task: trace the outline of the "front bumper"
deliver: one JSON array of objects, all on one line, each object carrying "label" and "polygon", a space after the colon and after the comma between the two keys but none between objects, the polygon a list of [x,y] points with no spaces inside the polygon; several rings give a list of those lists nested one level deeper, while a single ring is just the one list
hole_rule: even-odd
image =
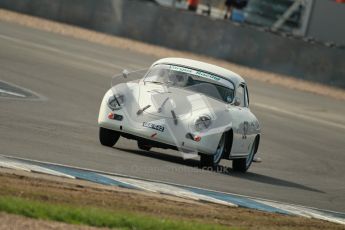
[{"label": "front bumper", "polygon": [[[176,149],[185,153],[191,153],[200,152],[206,154],[214,154],[218,145],[221,135],[222,134],[217,133],[210,135],[190,132],[192,131],[188,129],[189,119],[182,120],[178,120],[177,125],[173,119],[157,117],[158,116],[150,115],[145,113],[138,115],[132,111],[130,115],[127,110],[123,109],[115,111],[110,110],[107,105],[102,103],[99,115],[98,122],[99,126],[105,128],[117,131],[123,134],[122,136],[132,139],[142,139],[156,143],[155,146],[159,147]],[[117,120],[109,118],[110,113],[122,116],[122,120]],[[198,142],[192,139],[190,134],[202,137]],[[154,127],[147,125],[147,123],[154,124]],[[156,127],[164,127],[164,130]],[[160,142],[160,145],[156,144]]]}]

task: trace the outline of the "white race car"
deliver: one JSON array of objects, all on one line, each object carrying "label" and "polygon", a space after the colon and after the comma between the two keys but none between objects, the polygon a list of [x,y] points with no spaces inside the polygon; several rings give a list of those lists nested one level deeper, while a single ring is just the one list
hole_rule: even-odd
[{"label": "white race car", "polygon": [[[200,156],[201,167],[214,167],[218,165],[221,159],[228,159],[233,161],[233,170],[244,172],[248,170],[258,149],[260,138],[260,128],[258,120],[249,109],[249,99],[247,86],[242,77],[226,69],[213,65],[193,60],[180,58],[165,58],[155,62],[148,70],[130,73],[124,70],[121,78],[113,77],[113,85],[106,93],[101,104],[98,121],[99,127],[99,139],[101,144],[107,146],[115,145],[120,136],[131,139],[136,140],[139,148],[148,151],[153,147],[178,150],[186,158]],[[125,80],[122,84],[118,82]]]}]

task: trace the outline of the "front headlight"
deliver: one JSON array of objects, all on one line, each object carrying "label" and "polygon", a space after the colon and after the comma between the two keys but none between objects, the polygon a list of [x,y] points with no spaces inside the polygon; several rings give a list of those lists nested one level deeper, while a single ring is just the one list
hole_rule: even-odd
[{"label": "front headlight", "polygon": [[195,130],[199,132],[208,128],[209,128],[212,122],[211,119],[211,117],[207,115],[203,115],[201,116],[195,120],[195,122],[194,126]]},{"label": "front headlight", "polygon": [[124,95],[113,95],[109,97],[108,102],[108,107],[113,110],[117,110],[122,108],[122,106],[124,103]]}]

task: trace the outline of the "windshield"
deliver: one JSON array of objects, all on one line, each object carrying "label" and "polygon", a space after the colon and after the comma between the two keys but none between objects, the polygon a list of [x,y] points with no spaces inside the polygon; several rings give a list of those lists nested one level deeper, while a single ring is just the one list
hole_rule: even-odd
[{"label": "windshield", "polygon": [[216,75],[199,70],[184,67],[173,65],[164,64],[160,64],[151,68],[148,72],[143,82],[148,82],[157,84],[161,84],[169,86],[182,88],[204,94],[208,96],[212,97],[227,103],[231,103],[233,99],[234,95],[234,87],[232,82]]}]

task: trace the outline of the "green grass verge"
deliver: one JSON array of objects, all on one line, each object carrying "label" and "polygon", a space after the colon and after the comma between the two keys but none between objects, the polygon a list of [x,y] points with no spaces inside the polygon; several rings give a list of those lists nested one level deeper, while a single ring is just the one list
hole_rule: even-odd
[{"label": "green grass verge", "polygon": [[161,218],[130,213],[109,211],[105,209],[101,209],[92,207],[77,207],[64,204],[54,204],[46,202],[42,202],[9,196],[0,196],[0,211],[24,216],[37,219],[50,220],[63,222],[71,224],[80,224],[98,227],[106,227],[111,228],[152,230],[159,229],[172,229],[177,230],[188,229],[193,230],[228,229],[220,225],[214,225],[195,222],[171,220]]}]

